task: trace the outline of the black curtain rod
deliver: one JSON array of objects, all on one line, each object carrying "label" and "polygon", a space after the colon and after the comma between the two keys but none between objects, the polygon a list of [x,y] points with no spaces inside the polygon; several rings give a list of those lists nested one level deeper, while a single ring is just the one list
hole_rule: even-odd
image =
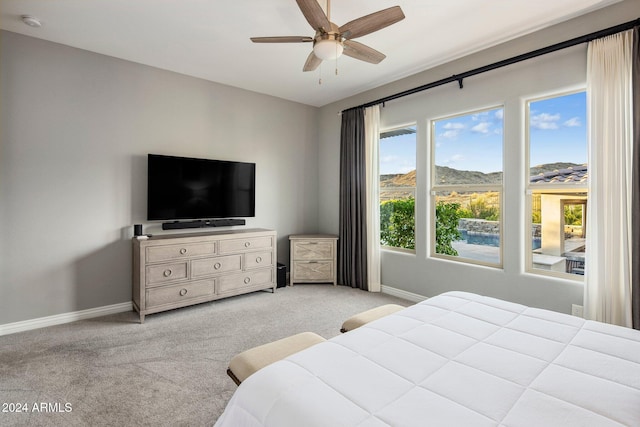
[{"label": "black curtain rod", "polygon": [[343,110],[347,111],[359,108],[365,108],[381,104],[426,90],[446,84],[454,82],[458,82],[460,88],[463,88],[463,79],[469,77],[499,68],[543,55],[608,36],[640,26],[640,18],[602,30],[585,35],[549,46],[526,53],[484,66],[459,74],[433,82],[370,102]]}]

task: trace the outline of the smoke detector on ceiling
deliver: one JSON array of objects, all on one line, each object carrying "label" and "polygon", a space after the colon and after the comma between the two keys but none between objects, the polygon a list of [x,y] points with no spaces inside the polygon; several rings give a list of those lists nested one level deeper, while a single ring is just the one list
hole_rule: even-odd
[{"label": "smoke detector on ceiling", "polygon": [[39,19],[30,15],[22,15],[21,20],[27,25],[31,27],[38,28],[42,25]]}]

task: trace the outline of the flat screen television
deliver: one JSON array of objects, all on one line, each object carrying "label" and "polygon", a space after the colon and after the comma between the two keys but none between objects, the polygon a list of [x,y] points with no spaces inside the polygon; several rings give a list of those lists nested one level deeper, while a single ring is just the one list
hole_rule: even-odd
[{"label": "flat screen television", "polygon": [[166,220],[255,217],[255,163],[167,156],[148,153],[148,185],[147,220]]}]

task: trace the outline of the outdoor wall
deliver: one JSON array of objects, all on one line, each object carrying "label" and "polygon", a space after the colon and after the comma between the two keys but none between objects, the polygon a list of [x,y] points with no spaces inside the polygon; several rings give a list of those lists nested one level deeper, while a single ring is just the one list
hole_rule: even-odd
[{"label": "outdoor wall", "polygon": [[[464,89],[459,89],[457,84],[450,84],[387,103],[381,110],[381,129],[417,123],[417,182],[416,253],[382,251],[382,285],[429,297],[451,290],[469,291],[563,312],[570,312],[572,303],[582,305],[583,285],[578,281],[558,279],[525,273],[525,250],[531,242],[525,231],[526,214],[524,204],[525,182],[525,156],[523,139],[525,122],[523,99],[584,88],[586,80],[586,45],[581,45],[464,80]],[[504,177],[521,177],[509,179],[504,183],[503,230],[503,268],[484,267],[429,257],[428,242],[431,233],[428,198],[429,153],[427,120],[491,107],[505,105]],[[321,232],[338,233],[340,111],[370,101],[419,86],[501,60],[560,42],[637,18],[640,10],[640,0],[629,0],[486,50],[324,107],[320,110],[320,166],[319,223]]]},{"label": "outdoor wall", "polygon": [[133,223],[144,223],[146,233],[162,233],[160,224],[146,222],[146,157],[148,153],[256,162],[256,217],[247,219],[247,226],[275,229],[278,233],[278,261],[288,264],[288,234],[317,232],[318,211],[317,162],[318,108],[311,107],[4,31],[0,33],[0,325],[132,301],[131,239]]}]

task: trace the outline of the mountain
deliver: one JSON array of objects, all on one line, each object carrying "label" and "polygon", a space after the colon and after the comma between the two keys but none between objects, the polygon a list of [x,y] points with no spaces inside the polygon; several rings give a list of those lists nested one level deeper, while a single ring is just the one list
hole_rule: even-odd
[{"label": "mountain", "polygon": [[[485,173],[477,171],[469,171],[459,170],[443,166],[436,166],[436,178],[440,185],[473,184],[500,184],[502,181],[502,172]],[[415,187],[416,183],[416,171],[414,170],[405,174],[393,174],[381,175],[380,180],[381,187]],[[563,163],[559,162],[540,165],[531,167],[530,171],[531,177],[542,173],[574,167],[579,165],[572,163]]]}]

